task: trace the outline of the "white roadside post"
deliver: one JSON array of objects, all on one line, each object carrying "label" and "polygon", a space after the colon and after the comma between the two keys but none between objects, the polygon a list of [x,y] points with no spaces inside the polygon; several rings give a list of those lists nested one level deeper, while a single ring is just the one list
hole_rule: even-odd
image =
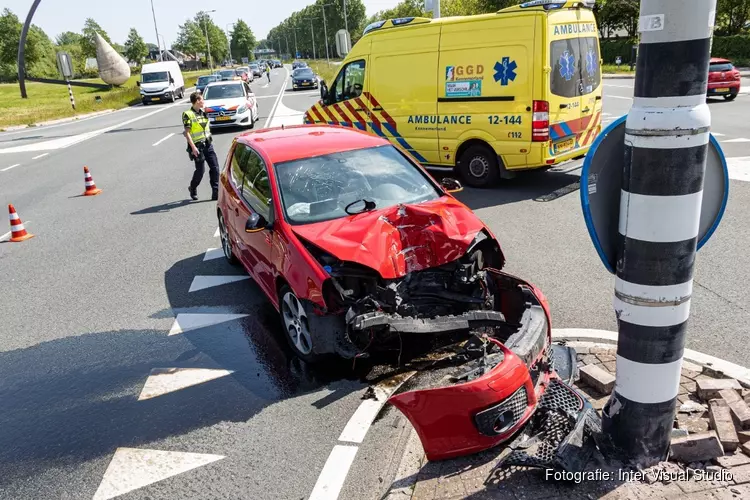
[{"label": "white roadside post", "polygon": [[620,206],[619,230],[621,243],[617,258],[614,306],[619,329],[615,389],[603,412],[603,429],[628,461],[640,467],[647,467],[667,458],[680,380],[682,360],[689,315],[711,119],[706,99],[708,73],[716,0],[642,0],[640,6],[640,43],[638,53],[633,105],[627,118],[625,136],[625,159]]}]

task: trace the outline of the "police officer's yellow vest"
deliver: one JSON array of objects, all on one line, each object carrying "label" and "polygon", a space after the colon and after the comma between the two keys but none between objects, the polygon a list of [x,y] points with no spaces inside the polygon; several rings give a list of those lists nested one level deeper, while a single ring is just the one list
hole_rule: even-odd
[{"label": "police officer's yellow vest", "polygon": [[202,142],[211,137],[208,118],[206,116],[198,114],[191,108],[183,113],[183,118],[187,117],[190,121],[190,133],[193,143]]}]

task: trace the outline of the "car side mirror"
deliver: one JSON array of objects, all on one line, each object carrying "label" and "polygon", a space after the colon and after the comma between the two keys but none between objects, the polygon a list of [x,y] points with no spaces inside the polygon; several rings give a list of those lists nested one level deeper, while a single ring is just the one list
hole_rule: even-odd
[{"label": "car side mirror", "polygon": [[320,92],[321,98],[324,102],[327,100],[328,96],[328,88],[326,83],[323,79],[319,82],[320,86]]},{"label": "car side mirror", "polygon": [[450,193],[454,193],[461,192],[463,188],[459,181],[455,179],[451,178],[443,178],[440,182],[441,186],[445,189],[446,192]]},{"label": "car side mirror", "polygon": [[264,230],[268,227],[268,223],[265,218],[261,215],[257,213],[252,213],[249,217],[246,223],[245,230],[246,233],[254,233],[259,232]]}]

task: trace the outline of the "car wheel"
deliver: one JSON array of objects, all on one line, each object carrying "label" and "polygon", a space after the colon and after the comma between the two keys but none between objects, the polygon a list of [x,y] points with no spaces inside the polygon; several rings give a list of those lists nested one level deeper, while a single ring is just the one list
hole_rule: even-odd
[{"label": "car wheel", "polygon": [[233,251],[231,240],[222,214],[220,213],[218,217],[219,229],[221,242],[223,251],[226,259],[232,265],[238,265],[239,262],[235,255]]},{"label": "car wheel", "polygon": [[307,315],[302,304],[294,293],[288,286],[284,285],[280,291],[280,313],[282,325],[287,342],[296,355],[301,359],[307,362],[316,362],[320,357],[314,353],[312,337],[310,331]]},{"label": "car wheel", "polygon": [[737,94],[728,94],[730,95],[725,95],[724,98],[725,100],[730,101],[734,100],[737,96]]},{"label": "car wheel", "polygon": [[465,183],[471,187],[484,188],[493,186],[497,181],[499,177],[499,170],[497,154],[487,146],[481,145],[472,145],[461,156],[458,163],[458,171]]}]

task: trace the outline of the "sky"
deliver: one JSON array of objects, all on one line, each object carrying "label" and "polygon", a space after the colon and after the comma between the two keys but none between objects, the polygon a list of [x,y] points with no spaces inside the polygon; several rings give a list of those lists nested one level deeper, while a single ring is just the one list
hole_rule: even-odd
[{"label": "sky", "polygon": [[[32,22],[39,26],[54,40],[55,36],[65,31],[80,32],[87,17],[92,17],[109,35],[114,42],[124,43],[130,28],[135,27],[147,43],[155,43],[156,38],[150,0],[131,0],[127,2],[110,2],[106,0],[41,0]],[[153,0],[154,10],[159,31],[169,47],[176,39],[179,25],[201,10],[217,10],[211,15],[217,25],[224,29],[232,29],[227,25],[241,18],[247,22],[259,40],[264,39],[268,32],[291,14],[315,2],[311,0],[249,0],[245,1],[229,0]],[[0,0],[0,11],[7,7],[24,22],[33,0]],[[363,0],[369,16],[380,10],[393,8],[400,0]]]}]

